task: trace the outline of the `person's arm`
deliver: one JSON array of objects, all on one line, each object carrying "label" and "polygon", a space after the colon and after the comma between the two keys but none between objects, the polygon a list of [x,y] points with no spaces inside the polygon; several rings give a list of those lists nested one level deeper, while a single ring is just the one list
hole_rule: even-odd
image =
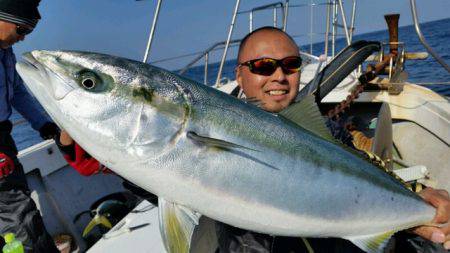
[{"label": "person's arm", "polygon": [[37,101],[29,94],[25,87],[21,78],[15,69],[16,60],[11,48],[5,51],[5,57],[7,57],[5,65],[5,69],[8,73],[7,78],[12,79],[14,96],[13,94],[12,106],[30,123],[33,128],[38,131],[45,123],[50,121],[48,117],[43,113],[44,111]]},{"label": "person's arm", "polygon": [[96,159],[89,155],[83,148],[73,141],[73,140],[68,134],[68,133],[62,130],[59,136],[55,137],[55,142],[62,153],[68,164],[80,173],[81,175],[88,176],[102,172],[103,173],[111,173],[111,171],[103,165],[99,163]]},{"label": "person's arm", "polygon": [[412,230],[412,232],[424,238],[432,241],[438,243],[443,243],[446,250],[450,249],[450,199],[448,191],[435,189],[429,187],[420,192],[419,195],[427,202],[436,207],[436,215],[434,218],[433,222],[437,224],[444,224],[440,227],[426,226],[419,226]]}]

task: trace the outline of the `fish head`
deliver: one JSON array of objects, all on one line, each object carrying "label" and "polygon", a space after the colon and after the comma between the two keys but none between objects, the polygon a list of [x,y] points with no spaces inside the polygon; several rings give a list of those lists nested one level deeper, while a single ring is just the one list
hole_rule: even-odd
[{"label": "fish head", "polygon": [[[113,161],[119,160],[125,163],[155,157],[174,144],[186,123],[188,105],[183,92],[173,81],[170,73],[143,63],[118,57],[94,53],[70,51],[34,51],[24,54],[24,62],[17,63],[17,70],[31,91],[55,122],[69,133],[76,142],[105,165],[114,167]],[[116,158],[121,155],[123,159]]]}]

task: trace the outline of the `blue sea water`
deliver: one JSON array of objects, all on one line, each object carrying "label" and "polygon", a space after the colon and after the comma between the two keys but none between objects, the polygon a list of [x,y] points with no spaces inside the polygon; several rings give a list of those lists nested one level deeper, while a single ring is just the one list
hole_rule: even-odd
[{"label": "blue sea water", "polygon": [[[444,83],[450,81],[450,74],[444,70],[430,55],[429,59],[417,61],[406,61],[406,69],[409,74],[409,81],[416,83]],[[449,65],[450,63],[450,19],[444,19],[427,23],[421,25],[422,31],[428,43]],[[13,130],[13,135],[19,150],[21,150],[42,141],[37,132],[32,129],[28,123],[15,126]],[[399,28],[399,40],[405,42],[407,52],[421,52],[425,51],[416,34],[413,26],[405,26]],[[388,35],[387,30],[378,31],[354,36],[353,41],[360,40],[388,41]],[[190,78],[203,83],[203,66],[198,66],[187,71],[185,75]],[[224,68],[223,76],[234,80],[234,68],[236,65],[236,59],[226,61]],[[428,85],[426,86],[445,96],[450,96],[450,85]],[[208,78],[208,83],[214,83],[219,64],[210,64]],[[313,44],[313,54],[318,55],[323,54],[324,42]],[[337,52],[343,48],[346,44],[344,39],[340,39],[336,41]],[[14,111],[10,119],[14,122],[21,119],[21,115]],[[309,51],[309,45],[303,46],[300,48],[305,51]]]}]

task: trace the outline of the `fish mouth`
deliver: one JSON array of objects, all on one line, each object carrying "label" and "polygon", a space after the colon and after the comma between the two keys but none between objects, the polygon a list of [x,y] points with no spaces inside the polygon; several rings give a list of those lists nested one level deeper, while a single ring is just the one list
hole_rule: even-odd
[{"label": "fish mouth", "polygon": [[[58,59],[46,51],[31,51],[23,54],[23,61],[17,62],[17,69],[22,78],[30,89],[33,90],[32,86],[36,86],[47,91],[55,100],[61,100],[76,88],[71,84],[71,80],[61,75],[57,72],[53,70],[52,65],[58,66],[54,64]],[[50,58],[50,64],[46,63]]]},{"label": "fish mouth", "polygon": [[20,75],[22,76],[22,72],[25,76],[26,75],[36,72],[40,72],[40,68],[38,68],[38,64],[39,64],[36,60],[32,55],[31,52],[27,52],[29,53],[24,53],[23,56],[24,61],[18,61],[17,64],[17,69]]}]

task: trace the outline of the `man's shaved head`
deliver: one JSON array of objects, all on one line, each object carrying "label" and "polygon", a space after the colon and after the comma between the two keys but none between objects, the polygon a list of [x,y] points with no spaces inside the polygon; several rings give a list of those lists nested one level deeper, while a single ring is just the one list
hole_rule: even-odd
[{"label": "man's shaved head", "polygon": [[297,45],[291,37],[280,29],[273,27],[262,27],[247,35],[242,41],[239,49],[238,60],[239,65],[236,69],[236,80],[243,92],[248,98],[252,98],[261,102],[261,105],[264,110],[272,112],[279,112],[288,106],[295,98],[298,93],[300,72],[286,73],[279,65],[272,74],[267,75],[252,73],[248,65],[242,65],[242,63],[258,59],[267,58],[277,60],[281,60],[288,57],[299,57],[299,49]]},{"label": "man's shaved head", "polygon": [[295,45],[296,45],[296,43],[292,37],[288,34],[282,30],[276,27],[270,26],[263,26],[265,27],[261,27],[251,32],[244,37],[241,41],[241,43],[239,47],[238,56],[238,62],[241,63],[241,58],[242,52],[245,48],[248,40],[256,34],[260,33],[261,32],[270,32],[279,33],[285,36]]}]

